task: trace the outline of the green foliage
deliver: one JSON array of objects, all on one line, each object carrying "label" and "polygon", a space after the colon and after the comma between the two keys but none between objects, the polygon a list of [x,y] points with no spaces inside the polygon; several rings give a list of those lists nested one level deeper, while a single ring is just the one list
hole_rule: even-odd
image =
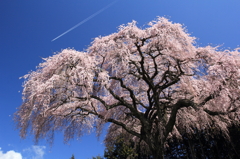
[{"label": "green foliage", "polygon": [[75,159],[74,155],[71,155],[73,156],[69,159]]},{"label": "green foliage", "polygon": [[[181,139],[175,138],[177,137],[173,137],[167,140],[167,145],[165,148],[164,155],[166,159],[187,159],[185,158],[194,159],[201,159],[205,158],[212,159],[226,159],[224,158],[235,159],[240,158],[240,127],[232,126],[228,128],[229,133],[230,141],[225,138],[224,134],[220,133],[217,135],[210,135],[209,132],[214,130],[210,129],[211,130],[197,131],[197,129],[193,135],[183,134]],[[110,146],[106,146],[104,158],[109,159],[152,159],[153,157],[150,151],[142,151],[147,148],[143,146],[141,151],[137,147],[138,143],[135,143],[125,138],[122,133]]]},{"label": "green foliage", "polygon": [[107,159],[117,159],[121,158],[128,159],[134,159],[137,155],[135,151],[134,146],[135,145],[133,141],[128,141],[124,140],[124,136],[122,135],[119,135],[115,141],[114,145],[108,146],[105,150],[104,157]]},{"label": "green foliage", "polygon": [[105,159],[99,155],[95,157],[92,157],[92,159]]}]

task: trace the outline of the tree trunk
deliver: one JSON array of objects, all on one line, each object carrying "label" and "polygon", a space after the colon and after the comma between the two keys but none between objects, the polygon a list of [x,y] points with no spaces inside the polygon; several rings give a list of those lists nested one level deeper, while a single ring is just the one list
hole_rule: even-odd
[{"label": "tree trunk", "polygon": [[163,150],[159,149],[161,150],[158,150],[152,151],[153,159],[164,159],[164,154]]},{"label": "tree trunk", "polygon": [[163,143],[158,141],[159,140],[155,140],[149,145],[151,145],[150,148],[151,152],[153,156],[153,159],[164,159],[164,145]]}]

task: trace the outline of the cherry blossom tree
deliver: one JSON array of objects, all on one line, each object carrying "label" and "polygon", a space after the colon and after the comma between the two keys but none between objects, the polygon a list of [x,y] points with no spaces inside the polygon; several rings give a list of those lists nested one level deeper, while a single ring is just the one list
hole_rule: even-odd
[{"label": "cherry blossom tree", "polygon": [[41,138],[47,138],[51,143],[55,131],[64,131],[65,141],[81,135],[95,129],[99,135],[105,123],[111,123],[108,133],[109,140],[124,131],[130,135],[141,144],[147,145],[155,159],[164,158],[164,151],[165,141],[173,136],[180,138],[182,133],[193,134],[196,129],[202,131],[214,127],[215,131],[207,133],[222,133],[228,138],[228,126],[239,123],[239,99],[240,53],[238,49],[232,50],[220,50],[214,46],[198,47],[195,43],[195,38],[190,36],[182,25],[171,22],[164,18],[159,18],[155,21],[152,21],[147,28],[138,28],[135,21],[128,24],[120,26],[118,32],[107,36],[96,38],[86,52],[81,52],[71,49],[66,49],[48,58],[33,71],[24,76],[23,103],[14,116],[23,139],[29,133],[34,134],[36,141]]}]

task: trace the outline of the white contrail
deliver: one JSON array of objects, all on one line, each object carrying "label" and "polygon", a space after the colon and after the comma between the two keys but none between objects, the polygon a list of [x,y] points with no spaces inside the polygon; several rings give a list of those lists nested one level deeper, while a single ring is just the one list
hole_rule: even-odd
[{"label": "white contrail", "polygon": [[76,28],[86,22],[102,12],[108,8],[116,2],[119,0],[115,0],[115,1],[111,3],[105,7],[98,11],[82,21],[77,24],[68,30],[63,33],[52,40],[52,42],[64,35]]}]

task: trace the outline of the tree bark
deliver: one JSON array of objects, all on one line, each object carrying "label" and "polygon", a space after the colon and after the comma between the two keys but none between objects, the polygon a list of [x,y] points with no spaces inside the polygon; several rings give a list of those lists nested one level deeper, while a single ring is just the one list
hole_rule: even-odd
[{"label": "tree bark", "polygon": [[155,150],[152,150],[153,159],[164,159],[164,147],[160,146],[156,146]]}]

